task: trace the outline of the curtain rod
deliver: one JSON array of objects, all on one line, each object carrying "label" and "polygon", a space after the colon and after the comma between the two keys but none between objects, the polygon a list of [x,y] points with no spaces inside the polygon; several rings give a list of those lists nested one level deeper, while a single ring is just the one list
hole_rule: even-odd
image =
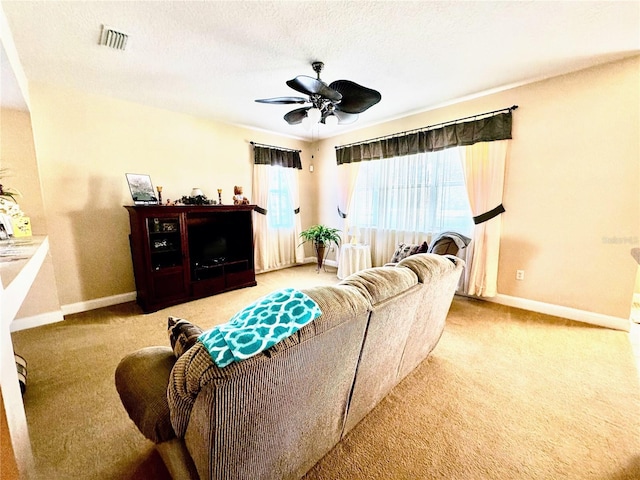
[{"label": "curtain rod", "polygon": [[302,151],[300,150],[299,150],[287,148],[276,146],[265,144],[250,141],[250,144],[254,146],[258,146],[270,148],[284,151],[288,151],[300,153]]},{"label": "curtain rod", "polygon": [[333,147],[336,149],[349,147],[351,146],[363,144],[379,140],[396,137],[412,133],[429,130],[434,128],[451,124],[455,124],[464,120],[482,117],[508,111],[508,113],[518,108],[518,104],[513,106],[479,114],[469,116],[450,121],[440,123],[428,126],[405,131],[373,138],[371,139]]}]

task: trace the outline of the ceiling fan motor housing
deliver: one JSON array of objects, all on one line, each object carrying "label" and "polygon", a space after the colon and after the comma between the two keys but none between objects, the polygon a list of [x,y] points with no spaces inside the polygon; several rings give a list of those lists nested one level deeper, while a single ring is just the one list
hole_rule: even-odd
[{"label": "ceiling fan motor housing", "polygon": [[317,61],[312,63],[312,67],[314,71],[315,71],[317,75],[317,79],[320,80],[320,73],[323,69],[324,67],[324,63],[322,62]]}]

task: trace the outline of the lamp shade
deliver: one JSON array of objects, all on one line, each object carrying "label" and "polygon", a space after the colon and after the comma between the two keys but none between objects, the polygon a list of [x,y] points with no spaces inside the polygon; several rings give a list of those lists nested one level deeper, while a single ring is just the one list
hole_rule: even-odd
[{"label": "lamp shade", "polygon": [[325,124],[329,126],[335,126],[339,123],[339,119],[333,114],[329,115],[325,118]]},{"label": "lamp shade", "polygon": [[190,194],[191,197],[203,196],[203,193],[201,189],[199,188],[193,188]]},{"label": "lamp shade", "polygon": [[321,111],[317,108],[313,107],[313,108],[309,109],[307,113],[307,119],[308,117],[311,123],[311,124],[315,124],[319,122],[321,119],[322,115]]}]

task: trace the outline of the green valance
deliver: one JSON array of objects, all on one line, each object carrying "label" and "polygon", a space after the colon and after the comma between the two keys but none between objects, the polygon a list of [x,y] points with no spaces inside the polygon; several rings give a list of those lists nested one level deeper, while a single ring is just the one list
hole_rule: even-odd
[{"label": "green valance", "polygon": [[300,156],[300,152],[296,150],[282,149],[275,147],[270,147],[254,145],[254,163],[265,165],[280,166],[288,168],[293,168],[302,169]]},{"label": "green valance", "polygon": [[512,107],[505,112],[482,118],[412,131],[359,143],[336,147],[337,165],[341,164],[380,159],[437,151],[453,147],[471,145],[475,143],[511,139],[512,119],[512,109],[518,107]]}]

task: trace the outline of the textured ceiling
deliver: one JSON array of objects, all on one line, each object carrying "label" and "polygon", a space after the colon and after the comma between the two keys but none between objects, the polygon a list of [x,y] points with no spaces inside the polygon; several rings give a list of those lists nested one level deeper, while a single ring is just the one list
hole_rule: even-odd
[{"label": "textured ceiling", "polygon": [[[201,2],[179,1],[1,1],[27,78],[176,111],[302,138],[321,138],[414,113],[486,91],[556,75],[640,53],[640,2],[498,1],[435,1],[401,2],[338,1],[320,2],[298,1],[207,1]],[[321,125],[309,133],[301,125],[289,126],[281,117],[298,106],[255,104],[257,98],[298,95],[284,83],[298,75],[315,76],[309,64],[316,59],[325,62],[322,80],[348,79],[382,92],[381,102],[362,114],[354,125],[331,127]],[[103,23],[131,36],[125,52],[97,45]]]}]

